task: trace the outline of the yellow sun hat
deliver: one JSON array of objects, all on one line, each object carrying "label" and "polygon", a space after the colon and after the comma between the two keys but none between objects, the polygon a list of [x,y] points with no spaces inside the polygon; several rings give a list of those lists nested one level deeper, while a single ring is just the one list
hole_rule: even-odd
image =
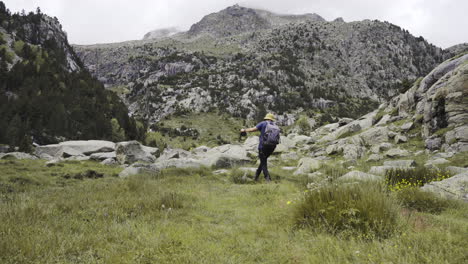
[{"label": "yellow sun hat", "polygon": [[264,117],[264,120],[268,120],[275,121],[275,116],[273,114],[269,113]]}]

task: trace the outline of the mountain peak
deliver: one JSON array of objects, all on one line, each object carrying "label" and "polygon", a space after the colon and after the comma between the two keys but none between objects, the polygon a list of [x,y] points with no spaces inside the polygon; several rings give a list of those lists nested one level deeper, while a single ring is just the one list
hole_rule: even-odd
[{"label": "mountain peak", "polygon": [[217,37],[226,37],[243,33],[268,29],[291,23],[299,23],[307,21],[326,21],[322,17],[317,14],[291,15],[281,15],[269,11],[244,7],[237,4],[236,5],[230,6],[216,13],[213,13],[206,16],[200,21],[192,26],[188,32],[192,36],[203,34],[208,34]]}]

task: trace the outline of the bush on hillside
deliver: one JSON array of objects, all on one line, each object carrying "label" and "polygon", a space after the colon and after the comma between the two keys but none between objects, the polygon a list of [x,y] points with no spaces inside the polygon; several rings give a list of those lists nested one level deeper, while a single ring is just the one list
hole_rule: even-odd
[{"label": "bush on hillside", "polygon": [[362,183],[358,184],[327,185],[323,187],[311,190],[307,192],[303,200],[298,203],[294,215],[295,221],[297,226],[303,228],[311,228],[315,230],[328,232],[335,235],[340,234],[347,236],[357,236],[363,238],[385,238],[390,236],[397,230],[398,216],[398,206],[395,200],[385,192],[381,186],[370,183]]},{"label": "bush on hillside", "polygon": [[440,181],[444,179],[449,178],[451,175],[449,171],[436,169],[432,169],[421,166],[411,169],[396,169],[390,170],[386,172],[386,182],[390,190],[397,191],[409,187],[423,186],[426,183],[434,181]]}]

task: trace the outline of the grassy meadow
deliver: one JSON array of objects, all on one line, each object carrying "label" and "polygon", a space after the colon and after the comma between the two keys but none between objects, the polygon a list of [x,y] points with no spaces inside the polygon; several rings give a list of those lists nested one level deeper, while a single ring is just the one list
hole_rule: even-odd
[{"label": "grassy meadow", "polygon": [[[405,207],[405,195],[396,194],[378,183],[331,183],[321,187],[302,176],[293,176],[291,172],[273,168],[274,183],[243,181],[236,181],[239,169],[228,174],[214,175],[210,169],[169,169],[153,175],[139,175],[124,179],[116,177],[121,168],[105,166],[92,162],[67,162],[51,167],[44,166],[45,161],[0,160],[0,263],[393,263],[468,263],[468,207],[464,204],[448,201],[437,204],[439,211],[421,210]],[[307,189],[306,183],[315,187]]]}]

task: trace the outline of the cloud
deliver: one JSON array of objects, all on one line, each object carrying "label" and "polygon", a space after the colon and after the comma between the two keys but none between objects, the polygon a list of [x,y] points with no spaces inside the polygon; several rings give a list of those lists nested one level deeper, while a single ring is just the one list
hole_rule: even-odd
[{"label": "cloud", "polygon": [[468,1],[464,0],[320,0],[179,0],[29,0],[3,0],[9,9],[16,11],[24,10],[31,11],[40,6],[42,11],[52,16],[57,16],[67,32],[71,42],[81,44],[117,42],[126,40],[141,39],[144,34],[153,29],[168,27],[177,27],[181,29],[187,29],[206,15],[218,11],[236,3],[245,6],[269,10],[277,13],[292,14],[316,13],[331,21],[337,17],[342,17],[347,21],[353,21],[367,19],[377,19],[391,22],[409,30],[414,35],[421,36],[438,46],[446,47],[463,42],[468,42],[468,35],[465,30],[468,26],[468,17],[465,13],[468,8]]}]

